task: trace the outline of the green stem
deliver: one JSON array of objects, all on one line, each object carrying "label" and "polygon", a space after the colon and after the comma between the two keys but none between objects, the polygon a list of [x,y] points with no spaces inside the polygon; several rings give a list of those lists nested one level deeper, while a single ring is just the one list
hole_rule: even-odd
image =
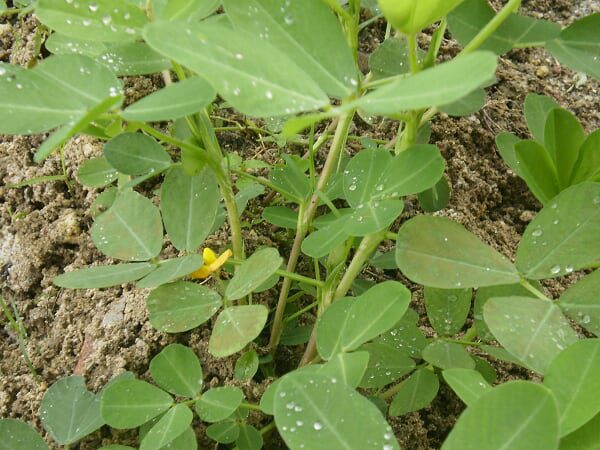
[{"label": "green stem", "polygon": [[174,138],[163,133],[157,130],[151,126],[145,123],[140,122],[135,125],[140,129],[144,131],[148,134],[165,143],[167,143],[177,147],[181,149],[186,149],[194,152],[198,154],[204,162],[208,162],[208,157],[206,154],[206,150],[193,144]]},{"label": "green stem", "polygon": [[538,298],[545,301],[552,301],[552,300],[541,292],[525,279],[523,278],[520,280],[520,284],[526,289],[536,296]]},{"label": "green stem", "polygon": [[[317,191],[324,190],[331,177],[335,172],[339,158],[346,143],[348,132],[354,115],[355,109],[340,117],[336,129],[335,135],[325,163],[316,186]],[[319,202],[319,196],[315,193],[311,198],[308,206],[304,212],[302,207],[299,216],[298,225],[293,245],[291,250],[286,269],[289,272],[294,272],[301,252],[301,245],[316,212]],[[277,305],[268,346],[273,354],[279,342],[283,328],[283,318],[287,301],[288,294],[291,287],[291,279],[285,278],[282,285]]]},{"label": "green stem", "polygon": [[250,403],[243,402],[239,405],[242,407],[253,410],[258,411],[262,411],[262,410],[259,405]]},{"label": "green stem", "polygon": [[[322,281],[316,280],[312,278],[301,275],[281,269],[275,270],[275,273],[283,277],[291,279],[295,281],[302,282],[314,286],[318,287],[322,287],[326,284]],[[241,264],[245,261],[234,258],[230,258],[227,262],[237,265]]]},{"label": "green stem", "polygon": [[462,337],[461,340],[467,342],[473,342],[473,340],[477,337],[478,333],[476,326],[473,325],[468,329]]},{"label": "green stem", "polygon": [[521,4],[521,0],[509,0],[508,2],[494,17],[464,48],[460,54],[468,54],[478,49],[509,17],[513,12],[517,11]]},{"label": "green stem", "polygon": [[286,323],[291,321],[319,305],[317,300],[309,305],[299,310],[295,313],[291,315],[284,319],[285,324]]},{"label": "green stem", "polygon": [[417,35],[413,34],[408,36],[409,54],[410,69],[412,74],[414,74],[420,71],[420,67],[418,59],[418,50]]}]

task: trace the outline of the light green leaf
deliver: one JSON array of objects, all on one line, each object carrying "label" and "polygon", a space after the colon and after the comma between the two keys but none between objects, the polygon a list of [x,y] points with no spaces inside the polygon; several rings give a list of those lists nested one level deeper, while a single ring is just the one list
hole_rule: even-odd
[{"label": "light green leaf", "polygon": [[268,309],[262,305],[244,305],[238,306],[230,307],[222,311],[217,318],[209,342],[209,352],[216,357],[225,357],[233,354],[241,350],[249,343],[259,336],[266,323],[268,315]]},{"label": "light green leaf", "polygon": [[262,214],[263,219],[272,224],[283,228],[296,229],[298,220],[298,212],[286,207],[280,206],[265,207]]},{"label": "light green leaf", "polygon": [[185,431],[161,449],[159,450],[197,450],[198,446],[198,440],[194,431],[191,424]]},{"label": "light green leaf", "polygon": [[97,396],[86,389],[84,377],[79,376],[69,376],[61,379],[51,386],[45,393],[40,406],[40,419],[44,428],[57,443],[64,445],[75,443],[87,435],[95,431],[105,423],[100,413],[100,403]]},{"label": "light green leaf", "polygon": [[343,219],[345,223],[344,226],[344,231],[347,235],[354,236],[364,236],[378,232],[388,228],[400,215],[404,208],[404,202],[400,200],[376,200],[360,204],[352,214]]},{"label": "light green leaf", "polygon": [[597,237],[597,231],[600,227],[600,183],[585,182],[566,189],[551,201],[535,218],[528,226],[518,247],[516,259],[516,266],[525,277],[531,279],[540,279],[558,277],[586,267],[597,265],[600,260],[600,241]]},{"label": "light green leaf", "polygon": [[223,304],[218,293],[204,286],[194,283],[181,281],[161,286],[153,290],[149,295],[146,302],[148,308],[150,324],[158,330],[169,333],[176,333],[190,330],[202,324],[212,317]]},{"label": "light green leaf", "polygon": [[138,380],[125,380],[116,382],[105,388],[102,395],[101,402],[102,417],[107,424],[114,428],[121,429],[127,429],[137,427],[166,411],[173,405],[173,401],[170,395],[158,388],[146,382]]},{"label": "light green leaf", "polygon": [[503,132],[497,135],[495,140],[497,148],[504,161],[510,168],[515,173],[522,178],[524,178],[523,174],[521,171],[520,166],[515,153],[515,145],[521,141],[521,139],[511,133]]},{"label": "light green leaf", "polygon": [[466,405],[470,406],[484,394],[492,388],[488,382],[484,378],[481,373],[476,370],[463,368],[451,368],[443,371],[442,374],[445,380]]},{"label": "light green leaf", "polygon": [[226,101],[239,111],[247,115],[265,117],[286,115],[318,109],[328,104],[327,97],[314,81],[287,56],[266,42],[256,39],[251,35],[214,23],[191,24],[183,27],[181,23],[155,22],[146,27],[144,34],[145,40],[156,50],[204,76]]},{"label": "light green leaf", "polygon": [[108,163],[104,157],[98,157],[87,160],[83,163],[78,172],[77,177],[82,185],[89,187],[95,187],[93,188],[103,187],[112,183],[118,178],[118,172]]},{"label": "light green leaf", "polygon": [[230,300],[236,300],[241,298],[252,292],[257,288],[279,269],[283,262],[277,250],[273,248],[264,248],[257,251],[248,258],[237,270],[234,276],[228,284],[225,293],[226,298]]},{"label": "light green leaf", "polygon": [[397,37],[390,37],[378,46],[369,56],[369,66],[374,80],[405,74],[410,72],[410,63],[408,51],[408,47],[405,40]]},{"label": "light green leaf", "polygon": [[531,134],[534,140],[540,144],[544,144],[545,127],[548,116],[552,110],[561,107],[551,98],[546,96],[533,93],[527,95],[524,104],[524,112],[526,121]]},{"label": "light green leaf", "polygon": [[398,416],[421,409],[429,405],[437,395],[439,388],[439,381],[434,372],[425,368],[420,368],[403,381],[400,389],[392,401],[389,411],[389,415],[393,417]]},{"label": "light green leaf", "polygon": [[360,387],[365,388],[381,388],[399,379],[403,376],[411,372],[415,367],[415,363],[405,352],[391,346],[381,343],[367,343],[360,347],[360,350],[368,352],[368,365],[360,383]]},{"label": "light green leaf", "polygon": [[552,361],[564,348],[577,341],[577,335],[572,329],[558,307],[551,302],[527,297],[498,297],[488,300],[484,307],[484,319],[490,330],[503,347],[527,367],[539,373],[544,374]]},{"label": "light green leaf", "polygon": [[548,152],[542,145],[534,141],[528,140],[514,143],[514,152],[517,163],[518,174],[524,179],[532,193],[545,205],[560,192],[560,187],[558,177],[557,169]]},{"label": "light green leaf", "polygon": [[192,255],[161,261],[156,269],[139,281],[136,284],[138,288],[154,288],[167,283],[174,281],[199,269],[203,263],[202,256],[196,254]]},{"label": "light green leaf", "polygon": [[574,343],[559,354],[551,363],[547,371],[543,382],[553,393],[558,406],[560,425],[560,436],[564,436],[576,430],[590,420],[600,412],[600,402],[596,401],[600,392],[600,339],[586,339]]},{"label": "light green leaf", "polygon": [[423,359],[433,365],[442,369],[460,368],[475,369],[475,363],[470,354],[466,351],[465,347],[459,344],[440,340],[436,340],[423,349],[422,355]]},{"label": "light green leaf", "polygon": [[241,380],[249,380],[253,378],[257,371],[259,366],[259,358],[257,352],[254,350],[250,350],[242,355],[236,362],[234,370],[234,378]]},{"label": "light green leaf", "polygon": [[600,426],[600,413],[586,424],[574,432],[560,440],[560,450],[600,450],[600,441],[598,438],[598,430]]},{"label": "light green leaf", "polygon": [[183,397],[194,397],[199,393],[202,387],[203,379],[202,368],[199,360],[193,350],[180,344],[171,344],[163,349],[159,354],[154,357],[150,363],[150,372],[154,380],[160,387],[173,394]]},{"label": "light green leaf", "polygon": [[287,155],[282,155],[286,163],[285,166],[277,167],[270,172],[269,177],[272,184],[288,199],[297,203],[309,198],[312,192],[309,179],[305,174],[305,169],[299,165],[296,160]]},{"label": "light green leaf", "polygon": [[210,422],[218,422],[230,416],[240,405],[244,399],[244,395],[241,389],[236,387],[220,387],[206,391],[195,405],[196,412],[203,421]]},{"label": "light green leaf", "polygon": [[600,13],[597,12],[578,20],[562,31],[557,39],[547,43],[546,47],[548,51],[562,63],[577,71],[584,72],[590,75],[600,81],[600,58],[597,57],[600,52],[600,41],[599,37],[600,23]]},{"label": "light green leaf", "polygon": [[451,188],[446,178],[442,177],[433,187],[418,194],[419,206],[426,212],[436,212],[445,208],[449,202],[451,194]]},{"label": "light green leaf", "polygon": [[54,278],[53,283],[57,286],[75,289],[83,289],[104,288],[112,286],[119,285],[140,279],[154,270],[156,266],[150,263],[133,263],[129,264],[120,264],[108,266],[99,266],[86,268],[64,273]]},{"label": "light green leaf", "polygon": [[352,302],[350,307],[346,309],[347,303],[342,307],[338,307],[332,313],[327,314],[331,307],[320,318],[317,330],[317,348],[321,356],[325,359],[331,358],[335,353],[351,351],[392,328],[402,317],[406,311],[411,298],[410,291],[399,282],[387,281],[376,285]]},{"label": "light green leaf", "polygon": [[205,80],[199,77],[193,77],[166,87],[147,96],[128,107],[120,114],[123,118],[130,121],[153,122],[175,119],[198,112],[211,103],[215,97],[215,92],[211,85]]},{"label": "light green leaf", "polygon": [[475,356],[471,356],[475,361],[475,368],[483,377],[488,383],[492,384],[497,381],[498,375],[495,369],[491,363],[481,357]]},{"label": "light green leaf", "polygon": [[330,360],[320,367],[319,373],[323,375],[331,376],[333,380],[340,381],[352,388],[356,388],[360,383],[366,371],[369,360],[369,353],[365,351],[357,351],[350,353],[339,353],[333,356]]},{"label": "light green leaf", "polygon": [[266,41],[286,54],[314,80],[329,95],[339,98],[346,97],[358,88],[358,72],[350,49],[339,21],[329,7],[321,0],[306,0],[300,3],[290,2],[283,5],[277,0],[249,0],[242,2],[235,0],[224,0],[224,7],[228,17],[236,28],[247,32]]},{"label": "light green leaf", "polygon": [[43,60],[33,69],[28,70],[15,65],[0,63],[0,132],[8,134],[34,134],[43,132],[68,123],[67,130],[103,102],[109,100],[109,105],[120,100],[121,83],[110,70],[86,57],[78,55],[53,56]]},{"label": "light green leaf", "polygon": [[418,216],[402,224],[399,231],[396,246],[396,261],[403,273],[414,282],[433,287],[447,289],[463,288],[516,283],[520,278],[515,268],[504,256],[485,244],[459,224],[443,217]]},{"label": "light green leaf", "polygon": [[74,38],[106,42],[131,41],[139,39],[141,30],[148,21],[143,10],[129,3],[118,0],[81,0],[77,2],[69,2],[62,0],[39,0],[36,9],[36,15],[43,24],[63,34]]},{"label": "light green leaf", "polygon": [[153,138],[141,133],[122,133],[113,138],[104,145],[104,155],[109,164],[121,173],[131,175],[141,175],[153,172],[159,172],[169,167],[172,162],[170,157],[163,147]]},{"label": "light green leaf", "polygon": [[210,232],[214,223],[220,198],[218,183],[212,170],[208,166],[195,176],[188,175],[182,167],[173,167],[167,174],[161,188],[161,211],[166,230],[171,241],[177,249],[193,252],[202,244]]},{"label": "light green leaf", "polygon": [[579,154],[579,150],[586,138],[585,132],[582,126],[574,115],[569,111],[562,109],[554,109],[549,113],[545,124],[544,133],[544,144],[546,149],[551,156],[557,169],[559,182],[561,189],[568,187],[572,171],[578,159]]},{"label": "light green leaf", "polygon": [[157,18],[162,20],[181,21],[196,21],[213,13],[219,6],[221,0],[153,0],[153,4],[154,12]]},{"label": "light green leaf", "polygon": [[346,216],[339,219],[324,227],[313,232],[303,240],[301,247],[303,253],[314,258],[320,258],[326,256],[345,242],[350,235],[346,230]]},{"label": "light green leaf", "polygon": [[443,445],[442,450],[549,450],[558,448],[558,415],[555,402],[549,390],[540,385],[525,381],[512,381],[503,384],[489,391],[480,398],[462,414]]},{"label": "light green leaf", "polygon": [[399,450],[400,448],[390,428],[378,408],[368,400],[343,383],[335,382],[328,376],[302,372],[285,376],[278,386],[275,398],[275,421],[278,430],[288,447],[292,450],[308,449],[319,450],[343,449],[348,450],[372,448],[391,450]]},{"label": "light green leaf", "polygon": [[[403,79],[391,83],[370,93],[353,103],[353,106],[361,108],[368,114],[376,114],[383,115],[447,104],[457,101],[490,80],[494,75],[496,67],[496,58],[492,53],[479,51],[452,60]],[[475,71],[471,68],[476,67],[479,69]],[[441,84],[439,80],[445,80]]]},{"label": "light green leaf", "polygon": [[566,314],[574,320],[581,326],[590,332],[600,336],[600,299],[598,295],[600,291],[600,270],[596,270],[582,278],[563,293],[560,298],[558,304]]},{"label": "light green leaf", "polygon": [[288,376],[295,376],[295,374],[299,373],[316,374],[325,366],[317,364],[312,364],[310,365],[306,365],[286,374],[282,377],[275,379],[267,388],[261,397],[260,404],[261,409],[265,414],[274,415],[274,408],[276,397],[277,388],[283,379]]},{"label": "light green leaf", "polygon": [[427,346],[428,342],[423,333],[416,324],[419,318],[416,312],[409,308],[399,322],[391,329],[379,337],[375,342],[380,342],[407,353],[412,357],[416,359],[421,359],[421,351]]},{"label": "light green leaf", "polygon": [[598,129],[589,134],[579,150],[579,157],[573,169],[570,184],[573,185],[585,181],[600,181],[600,152],[598,152],[598,148],[600,148],[600,129]]},{"label": "light green leaf", "polygon": [[0,441],[0,450],[49,450],[49,448],[40,435],[28,424],[18,420],[9,418],[0,419],[0,436],[2,436],[2,441]]},{"label": "light green leaf", "polygon": [[471,308],[472,289],[440,289],[425,287],[424,292],[425,305],[429,321],[438,334],[445,336],[452,336],[459,332],[463,326],[466,320]]},{"label": "light green leaf", "polygon": [[173,441],[187,430],[193,419],[193,414],[187,405],[177,404],[170,409],[148,432],[141,442],[140,450],[160,450]]},{"label": "light green leaf", "polygon": [[224,421],[209,425],[206,429],[206,433],[209,438],[215,441],[220,443],[227,444],[235,442],[239,435],[240,427],[237,422],[231,421]]},{"label": "light green leaf", "polygon": [[163,237],[163,230],[159,209],[148,199],[133,191],[127,191],[119,194],[110,209],[96,218],[91,230],[92,239],[98,250],[110,257],[130,261],[144,261],[155,257],[161,252]]},{"label": "light green leaf", "polygon": [[260,450],[263,446],[263,441],[262,434],[254,427],[250,425],[246,424],[242,424],[240,427],[239,435],[236,441],[237,448],[240,450]]}]

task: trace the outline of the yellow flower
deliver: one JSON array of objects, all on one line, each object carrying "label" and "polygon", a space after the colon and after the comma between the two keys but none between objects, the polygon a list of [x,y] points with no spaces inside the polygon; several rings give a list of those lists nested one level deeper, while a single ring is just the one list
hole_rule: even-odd
[{"label": "yellow flower", "polygon": [[228,249],[219,256],[210,248],[205,248],[203,251],[203,265],[189,276],[193,279],[204,279],[208,278],[211,274],[217,271],[220,267],[224,265],[227,260],[232,256],[232,251]]}]

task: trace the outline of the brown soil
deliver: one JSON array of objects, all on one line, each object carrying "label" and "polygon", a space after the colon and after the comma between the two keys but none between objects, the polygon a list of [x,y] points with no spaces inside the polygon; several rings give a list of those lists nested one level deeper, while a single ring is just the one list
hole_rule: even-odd
[{"label": "brown soil", "polygon": [[[27,349],[39,378],[30,372],[20,352],[16,338],[7,325],[0,329],[0,417],[16,417],[38,425],[39,403],[46,389],[60,377],[72,374],[85,375],[90,389],[97,390],[112,377],[127,369],[145,378],[150,359],[167,344],[177,341],[192,346],[201,360],[207,385],[238,384],[244,389],[250,401],[258,401],[265,384],[232,381],[235,358],[215,359],[206,351],[210,324],[188,333],[173,336],[157,332],[148,324],[145,303],[146,291],[128,287],[98,290],[62,290],[52,285],[52,278],[67,269],[112,262],[96,250],[88,234],[92,221],[89,208],[99,191],[85,188],[74,182],[55,182],[15,189],[6,186],[31,178],[62,173],[59,157],[50,158],[41,165],[34,165],[32,157],[43,137],[0,137],[0,279],[2,296],[15,304],[29,335]],[[575,113],[588,131],[600,126],[598,83],[590,81],[581,84],[575,73],[561,66],[542,49],[513,51],[501,59],[497,84],[490,89],[486,106],[480,113],[464,118],[439,117],[434,121],[432,141],[439,145],[447,161],[447,175],[453,187],[452,200],[443,214],[462,223],[482,239],[509,257],[514,257],[520,235],[540,206],[521,180],[507,168],[495,150],[494,135],[501,131],[510,131],[526,137],[527,129],[522,116],[523,101],[528,92],[544,93]],[[462,404],[448,388],[442,388],[439,396],[429,408],[390,421],[404,449],[438,449],[463,408]],[[27,65],[34,56],[36,21],[31,17],[19,22],[0,23],[0,60]],[[532,0],[523,2],[527,13],[566,24],[600,8],[599,1]],[[89,137],[77,137],[67,145],[64,153],[67,174],[72,181],[82,161],[101,153],[101,145]],[[226,147],[241,154],[273,159],[278,155],[278,148],[254,142],[251,135],[225,135],[223,139]],[[287,253],[286,234],[263,225],[247,231],[246,238],[250,249],[258,245],[280,245],[281,254]],[[131,101],[154,89],[160,79],[136,78],[126,81],[126,92]],[[369,128],[357,119],[354,132],[370,134],[375,137],[389,137],[394,127],[388,122]],[[104,429],[79,444],[79,449],[95,449],[114,440],[110,430]],[[383,38],[383,25],[378,22],[364,32],[365,48],[372,47]],[[501,378],[528,377],[527,372],[507,364],[495,362]],[[393,277],[406,281],[398,273],[368,269],[365,276],[380,279]],[[547,283],[548,294],[557,295],[569,281]],[[223,231],[211,238],[211,246],[223,247],[228,235]],[[420,291],[407,282],[415,292],[414,307],[423,314]],[[455,54],[456,44],[446,40],[443,53]],[[406,217],[417,213],[416,202],[408,201]],[[121,444],[135,437],[132,433],[118,434]],[[271,304],[277,300],[272,290],[262,297]],[[280,444],[270,440],[265,448],[279,448]],[[214,444],[200,440],[201,447],[214,448]],[[297,358],[299,353],[291,349],[286,357]],[[423,328],[428,334],[432,333],[424,319]],[[167,248],[165,253],[176,254],[173,248]],[[253,419],[260,424],[260,415]]]}]

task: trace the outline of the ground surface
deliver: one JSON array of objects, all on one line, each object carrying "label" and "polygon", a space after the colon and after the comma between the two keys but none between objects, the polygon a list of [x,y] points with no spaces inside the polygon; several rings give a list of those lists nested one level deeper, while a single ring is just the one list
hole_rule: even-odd
[{"label": "ground surface", "polygon": [[[14,336],[8,327],[0,328],[0,417],[15,417],[36,423],[40,401],[47,387],[60,377],[71,374],[84,374],[91,389],[97,390],[116,374],[129,369],[144,378],[150,360],[163,346],[175,341],[190,345],[201,359],[207,385],[236,384],[244,389],[250,401],[258,399],[266,383],[232,382],[235,358],[216,360],[207,353],[208,325],[192,332],[171,336],[154,331],[147,321],[145,302],[147,292],[129,287],[100,290],[61,290],[52,285],[52,278],[69,268],[111,263],[94,248],[88,233],[92,222],[89,208],[99,191],[82,187],[75,182],[54,182],[16,189],[6,186],[34,177],[61,173],[61,161],[53,157],[40,166],[33,164],[32,155],[43,139],[39,137],[9,137],[0,135],[0,286],[4,298],[15,303],[29,335],[27,348],[39,377],[35,377],[24,362]],[[549,95],[577,115],[588,132],[600,125],[600,100],[598,84],[592,81],[583,82],[576,74],[561,66],[542,49],[513,51],[501,60],[497,84],[490,89],[486,107],[476,115],[460,119],[439,117],[434,121],[432,141],[440,147],[447,161],[447,175],[454,189],[450,205],[442,213],[462,223],[482,239],[509,257],[514,257],[519,237],[540,206],[521,180],[509,171],[496,152],[493,136],[501,131],[511,131],[525,138],[527,131],[522,115],[522,104],[528,91]],[[405,449],[438,449],[463,407],[448,389],[443,389],[433,405],[424,410],[391,420],[397,436]],[[29,18],[23,21],[0,22],[0,60],[27,65],[31,60],[36,26],[35,19]],[[528,14],[567,24],[588,13],[600,10],[600,1],[535,0],[523,2]],[[65,147],[65,164],[68,175],[73,178],[82,162],[101,153],[101,145],[90,138],[78,137]],[[269,159],[276,157],[277,150],[264,144],[256,144],[252,134],[245,133],[242,137],[223,135],[226,147],[241,154],[261,155]],[[279,245],[282,255],[288,251],[280,233],[270,235],[268,226],[260,226],[253,231],[247,231],[248,245]],[[142,97],[155,86],[157,79],[128,79],[126,92],[131,99]],[[388,121],[370,128],[357,119],[353,133],[389,138],[393,128]],[[114,438],[107,429],[80,443],[79,449],[95,449]],[[364,49],[371,48],[382,38],[382,24],[376,24],[363,33]],[[528,376],[527,372],[506,364],[494,362],[503,379]],[[370,270],[366,277],[401,279],[399,273]],[[546,285],[549,294],[558,294],[570,280]],[[225,246],[227,235],[224,231],[210,239],[214,247]],[[415,291],[413,307],[423,313],[419,290],[407,283]],[[444,54],[453,54],[456,50],[455,43],[444,42]],[[409,202],[405,218],[416,212],[416,202]],[[264,297],[265,302],[275,303],[277,294],[273,291]],[[283,357],[295,358],[299,354],[291,348]],[[133,436],[124,434],[119,442],[124,443]],[[273,440],[265,448],[279,448]],[[424,331],[431,332],[423,320]],[[165,254],[175,254],[168,247]]]}]

